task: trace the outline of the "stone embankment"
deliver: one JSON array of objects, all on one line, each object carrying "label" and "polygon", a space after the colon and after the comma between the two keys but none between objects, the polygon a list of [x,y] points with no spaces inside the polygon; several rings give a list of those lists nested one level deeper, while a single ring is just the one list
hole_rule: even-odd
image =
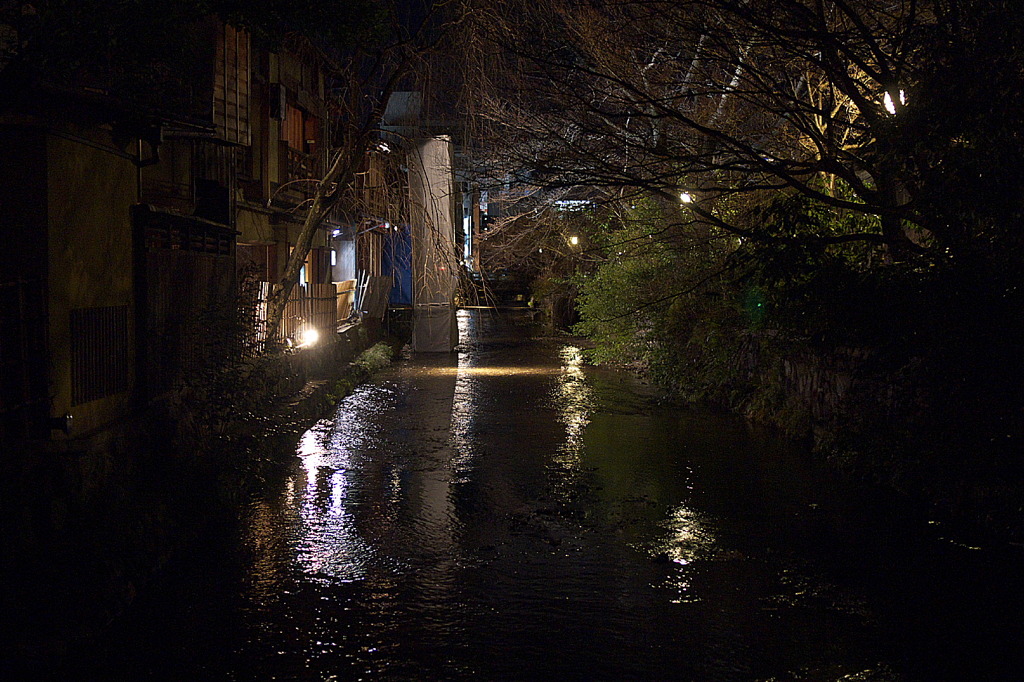
[{"label": "stone embankment", "polygon": [[1020,466],[1007,444],[1020,423],[1005,423],[1006,443],[978,436],[989,433],[977,423],[988,416],[980,409],[967,403],[958,411],[953,398],[942,393],[936,363],[920,357],[892,357],[871,349],[841,348],[825,354],[804,348],[783,353],[749,339],[737,354],[736,365],[745,378],[747,398],[735,407],[753,420],[773,424],[795,437],[809,439],[817,451],[850,476],[879,483],[928,508],[926,513],[961,526],[964,532],[988,537],[994,543],[1024,544],[1024,484],[1020,483]]}]

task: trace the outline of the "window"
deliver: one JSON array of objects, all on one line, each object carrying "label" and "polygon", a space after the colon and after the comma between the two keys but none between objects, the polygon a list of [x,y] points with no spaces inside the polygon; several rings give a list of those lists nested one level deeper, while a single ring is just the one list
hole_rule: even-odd
[{"label": "window", "polygon": [[251,82],[250,67],[249,37],[246,32],[224,24],[219,33],[216,48],[216,57],[214,87],[213,118],[219,134],[224,140],[245,145],[250,144],[250,86]]},{"label": "window", "polygon": [[128,306],[73,309],[70,315],[72,389],[72,404],[77,405],[125,391],[130,386],[129,345],[129,325]]},{"label": "window", "polygon": [[296,150],[302,150],[304,146],[304,136],[303,113],[299,108],[287,103],[285,119],[281,128],[282,139],[287,142],[289,147]]},{"label": "window", "polygon": [[299,151],[305,154],[314,154],[319,136],[319,123],[316,117],[288,103],[286,107],[286,116],[281,129],[282,140],[288,143],[289,148]]}]

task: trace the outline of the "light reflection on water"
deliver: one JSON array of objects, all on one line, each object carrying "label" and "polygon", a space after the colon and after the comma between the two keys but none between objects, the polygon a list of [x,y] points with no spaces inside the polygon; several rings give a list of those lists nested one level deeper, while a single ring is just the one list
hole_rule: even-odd
[{"label": "light reflection on water", "polygon": [[[878,664],[869,607],[816,573],[778,559],[767,548],[789,524],[807,522],[782,505],[766,502],[779,485],[758,479],[760,468],[746,463],[749,433],[654,410],[618,385],[598,382],[578,347],[559,341],[528,351],[486,341],[479,313],[461,312],[459,352],[450,356],[417,357],[399,364],[343,401],[335,416],[304,433],[296,446],[300,465],[276,498],[257,505],[250,520],[250,599],[259,614],[259,631],[247,653],[285,679],[322,679],[324,675],[394,679],[545,678],[589,679],[656,678],[668,670],[683,679],[819,679],[858,675]],[[883,660],[884,675],[862,679],[902,680]]]},{"label": "light reflection on water", "polygon": [[[375,436],[362,416],[363,412],[385,409],[394,403],[394,393],[385,386],[370,386],[346,399],[346,409],[339,409],[333,420],[322,420],[302,435],[295,450],[302,468],[286,481],[281,513],[290,525],[294,552],[292,563],[311,580],[325,584],[362,580],[366,578],[369,566],[377,554],[373,544],[359,533],[356,521],[357,509],[350,505],[353,483],[353,458],[358,461],[359,451],[373,444]],[[268,597],[267,591],[278,589],[284,577],[275,562],[264,561],[254,568],[254,585],[266,587],[261,596]],[[257,537],[249,540],[256,548],[277,547],[275,543]],[[273,513],[265,502],[256,505],[256,518],[262,518]],[[262,522],[253,525],[254,535],[274,532]],[[396,471],[389,482],[393,490],[399,486]]]},{"label": "light reflection on water", "polygon": [[568,345],[560,349],[559,356],[563,363],[560,369],[554,394],[555,403],[559,411],[559,417],[566,429],[566,438],[562,450],[562,463],[575,465],[579,463],[583,442],[584,431],[590,420],[590,414],[594,406],[593,391],[588,382],[584,372],[582,350],[574,346]]},{"label": "light reflection on water", "polygon": [[451,437],[454,450],[453,467],[457,483],[468,483],[474,457],[473,437],[475,428],[475,399],[480,389],[480,377],[487,374],[474,371],[485,368],[474,367],[475,359],[465,348],[479,336],[476,324],[476,317],[466,309],[458,312],[457,320],[459,333],[458,363],[456,369],[456,380],[452,406]]},{"label": "light reflection on water", "polygon": [[674,604],[694,603],[701,600],[700,594],[696,592],[691,581],[692,568],[691,564],[702,558],[707,558],[716,546],[716,540],[696,511],[686,506],[679,506],[669,513],[667,519],[660,524],[665,530],[665,534],[652,543],[650,550],[658,560],[663,560],[674,565],[673,569],[665,578],[663,582],[653,586],[668,591],[671,595],[670,602]]},{"label": "light reflection on water", "polygon": [[532,366],[509,366],[487,367],[475,367],[467,364],[454,367],[431,367],[423,372],[427,374],[439,376],[470,377],[474,376],[487,377],[508,377],[520,375],[553,375],[559,373],[558,369],[548,367]]},{"label": "light reflection on water", "polygon": [[[611,649],[590,654],[612,666],[611,652],[631,640],[645,610],[698,604],[709,597],[695,580],[694,565],[715,554],[716,535],[708,519],[678,495],[690,489],[689,474],[645,474],[647,466],[663,467],[667,443],[631,432],[639,415],[626,397],[612,418],[604,409],[579,347],[563,343],[545,358],[493,350],[481,341],[476,314],[459,314],[460,343],[457,355],[416,358],[345,399],[332,420],[324,420],[302,435],[296,449],[301,466],[287,483],[279,508],[289,552],[253,564],[255,587],[253,597],[263,608],[280,603],[284,595],[351,584],[359,593],[314,604],[316,641],[302,656],[305,666],[316,666],[321,657],[358,645],[354,656],[369,670],[402,678],[401,665],[424,655],[418,642],[442,641],[464,646],[481,639],[492,647],[490,629],[528,632],[538,617],[560,632],[553,639],[565,645],[587,635]],[[603,517],[601,490],[622,476],[628,491],[647,491],[621,521]],[[353,640],[322,631],[328,608],[344,605],[365,614]],[[504,645],[532,657],[533,648],[507,633]],[[471,655],[459,670],[486,670],[489,663]],[[612,552],[608,544],[619,534],[628,543]],[[275,532],[258,517],[252,531]],[[280,538],[264,544],[280,552]],[[634,585],[622,593],[624,577]]]},{"label": "light reflection on water", "polygon": [[[131,621],[95,674],[69,674],[68,679],[323,679],[806,680],[910,681],[948,679],[1017,679],[1023,666],[1019,590],[1002,590],[995,580],[985,555],[943,543],[920,553],[927,538],[900,531],[902,518],[854,496],[851,508],[838,507],[832,480],[814,474],[804,455],[737,421],[701,412],[658,407],[620,375],[584,366],[578,349],[563,337],[525,341],[515,328],[476,313],[460,315],[461,342],[457,355],[417,357],[397,364],[346,398],[332,419],[322,421],[297,440],[290,476],[250,507],[239,553],[218,548],[189,562],[200,576]],[[1019,561],[998,568],[1017,577]]]},{"label": "light reflection on water", "polygon": [[663,553],[670,561],[684,566],[690,564],[702,555],[706,556],[710,548],[715,547],[715,538],[703,525],[697,513],[686,506],[681,506],[671,511],[664,524],[668,533],[654,549],[659,552],[660,557]]},{"label": "light reflection on water", "polygon": [[561,347],[558,353],[560,364],[553,389],[550,393],[550,398],[565,432],[564,440],[559,446],[553,461],[559,472],[558,489],[561,495],[571,494],[583,474],[582,467],[584,456],[584,436],[592,412],[595,407],[594,393],[583,369],[583,350],[573,345],[566,345]]}]

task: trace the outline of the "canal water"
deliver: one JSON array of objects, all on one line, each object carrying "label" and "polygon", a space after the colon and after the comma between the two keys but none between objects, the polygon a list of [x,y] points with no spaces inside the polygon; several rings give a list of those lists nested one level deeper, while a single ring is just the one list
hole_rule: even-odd
[{"label": "canal water", "polygon": [[949,536],[943,526],[838,482],[816,467],[807,451],[732,417],[675,407],[625,374],[588,367],[572,339],[530,336],[524,318],[480,310],[459,313],[461,344],[454,355],[403,358],[341,402],[335,414],[301,436],[289,477],[251,505],[238,541],[210,547],[179,568],[167,585],[146,595],[110,639],[74,663],[81,674],[117,679],[232,680],[939,680],[1022,679],[1020,605],[1016,557]]}]

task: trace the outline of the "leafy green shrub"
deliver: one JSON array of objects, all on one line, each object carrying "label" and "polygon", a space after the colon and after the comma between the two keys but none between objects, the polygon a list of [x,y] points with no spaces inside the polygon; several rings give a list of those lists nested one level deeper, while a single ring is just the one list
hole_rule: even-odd
[{"label": "leafy green shrub", "polygon": [[391,346],[383,342],[379,342],[359,355],[353,363],[358,370],[365,375],[369,375],[385,367],[390,364],[394,352]]}]

